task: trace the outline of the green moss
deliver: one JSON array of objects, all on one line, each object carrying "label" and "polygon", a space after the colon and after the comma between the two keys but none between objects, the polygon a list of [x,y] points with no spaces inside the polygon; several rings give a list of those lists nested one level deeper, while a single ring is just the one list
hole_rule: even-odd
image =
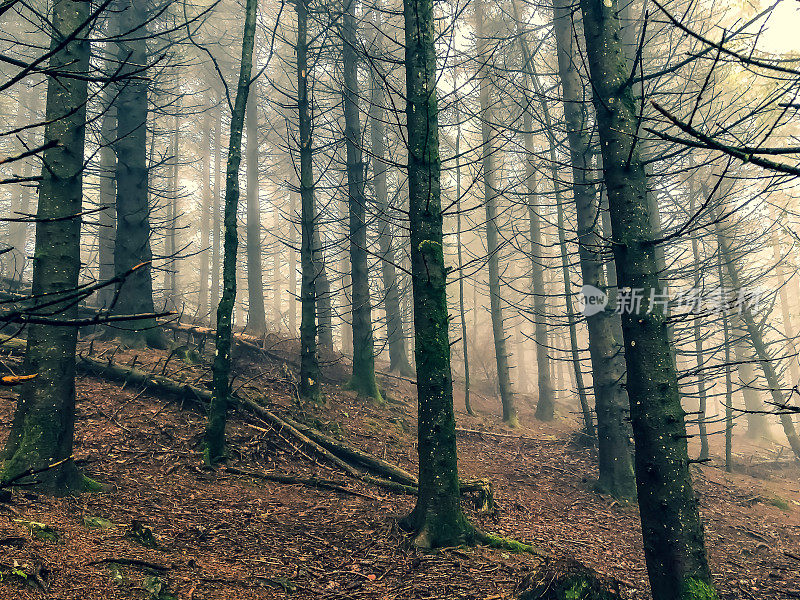
[{"label": "green moss", "polygon": [[115,527],[115,524],[109,520],[101,517],[91,516],[85,516],[83,519],[83,523],[86,527],[90,528],[99,529],[110,529]]},{"label": "green moss", "polygon": [[679,595],[677,600],[718,600],[719,597],[713,587],[709,582],[696,578],[689,578],[684,581]]},{"label": "green moss", "polygon": [[778,508],[785,511],[790,511],[790,506],[786,500],[780,497],[776,496],[768,499],[768,504],[769,504]]},{"label": "green moss", "polygon": [[493,534],[485,534],[484,543],[489,547],[519,554],[522,553],[538,555],[542,555],[544,553],[534,546],[526,544],[510,538],[507,538]]},{"label": "green moss", "polygon": [[16,519],[13,521],[27,528],[30,531],[31,535],[41,540],[55,543],[60,541],[61,537],[58,531],[50,526],[43,523],[32,521],[28,521],[20,519]]}]

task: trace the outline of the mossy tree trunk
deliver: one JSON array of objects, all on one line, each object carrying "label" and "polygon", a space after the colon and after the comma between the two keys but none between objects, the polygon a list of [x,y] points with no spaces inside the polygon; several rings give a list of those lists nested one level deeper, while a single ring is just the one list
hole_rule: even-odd
[{"label": "mossy tree trunk", "polygon": [[[494,114],[491,97],[492,79],[492,69],[487,65],[482,65],[479,74],[479,90],[482,143],[482,164],[484,184],[484,202],[486,214],[486,231],[488,278],[493,339],[494,340],[498,387],[501,398],[504,423],[512,427],[518,426],[518,421],[511,381],[502,306],[500,274],[500,246],[497,207],[498,189],[496,180]],[[490,38],[484,31],[486,15],[484,4],[486,0],[477,0],[474,4],[478,56],[488,58],[492,54],[490,50]],[[541,413],[537,410],[537,418],[548,420],[552,419],[552,410],[549,414]]]},{"label": "mossy tree trunk", "polygon": [[[147,155],[148,81],[144,70],[148,60],[146,34],[149,13],[146,0],[123,0],[119,3],[117,57],[121,75],[134,74],[122,82],[116,99],[117,113],[117,133],[115,145],[117,159],[116,174],[116,211],[117,223],[114,255],[115,273],[119,276],[140,263],[149,263],[116,285],[118,297],[114,310],[116,314],[130,315],[154,313],[153,295],[151,234]],[[130,321],[114,326],[121,339],[136,345],[143,344],[159,347],[164,346],[164,339],[153,318]]]},{"label": "mossy tree trunk", "polygon": [[444,265],[440,179],[441,165],[439,153],[434,12],[432,0],[404,0],[405,39],[406,109],[408,136],[408,163],[410,244],[415,333],[415,350],[418,396],[418,426],[419,488],[416,506],[403,523],[415,532],[415,542],[422,547],[450,546],[469,541],[476,533],[461,511],[450,361],[449,326],[446,291],[446,270]]},{"label": "mossy tree trunk", "polygon": [[266,322],[262,274],[260,201],[259,194],[259,169],[258,160],[259,156],[258,105],[257,83],[253,82],[246,110],[246,131],[247,135],[246,158],[246,171],[247,235],[246,244],[248,299],[248,328],[253,335],[262,336],[266,331]]},{"label": "mossy tree trunk", "polygon": [[205,458],[208,463],[213,464],[221,460],[225,454],[225,429],[230,392],[232,316],[236,292],[236,264],[238,243],[237,224],[238,203],[240,194],[239,171],[241,160],[241,148],[243,127],[250,86],[256,25],[257,0],[247,0],[240,68],[235,103],[232,111],[226,173],[224,220],[223,286],[221,299],[218,307],[215,338],[215,354],[212,370],[213,388],[205,436]]},{"label": "mossy tree trunk", "polygon": [[587,54],[607,188],[618,282],[621,288],[645,290],[641,310],[622,314],[622,324],[627,372],[627,384],[635,444],[635,469],[646,564],[654,600],[716,599],[705,549],[703,529],[690,475],[685,420],[665,315],[659,304],[650,302],[650,293],[662,294],[647,195],[647,176],[637,146],[638,115],[629,78],[631,67],[626,60],[620,40],[619,7],[615,0],[581,0]]},{"label": "mossy tree trunk", "polygon": [[[386,101],[382,80],[373,68],[371,72],[371,85],[370,130],[375,200],[378,213],[378,240],[381,263],[388,346],[391,370],[410,377],[413,373],[408,357],[402,320],[398,283],[395,265],[395,253],[392,247],[392,215],[388,200],[386,150],[386,134],[385,130],[386,112],[384,106]],[[383,33],[376,33],[373,46],[378,61],[384,56]],[[382,28],[380,4],[372,12],[375,31],[380,32]]]},{"label": "mossy tree trunk", "polygon": [[320,372],[317,353],[317,278],[319,271],[315,263],[316,257],[314,248],[317,243],[313,167],[311,132],[312,125],[308,91],[307,0],[298,0],[296,4],[297,20],[297,37],[296,44],[300,169],[300,187],[301,209],[300,223],[301,233],[301,314],[300,333],[301,355],[299,394],[301,398],[317,402],[320,398]]},{"label": "mossy tree trunk", "polygon": [[354,0],[343,0],[342,33],[342,53],[344,85],[343,93],[344,105],[349,225],[349,250],[352,286],[352,312],[353,372],[348,386],[360,394],[380,402],[382,398],[376,382],[374,366],[374,339],[372,326],[367,251],[366,204],[363,155],[361,148],[361,130],[358,100],[359,96],[357,30]]},{"label": "mossy tree trunk", "polygon": [[[554,0],[554,28],[556,35],[558,70],[562,87],[563,103],[572,171],[572,189],[577,215],[577,232],[581,273],[583,285],[604,290],[602,274],[604,243],[599,232],[599,204],[596,190],[590,178],[592,173],[591,126],[582,83],[574,61],[578,55],[573,33],[572,9],[568,0]],[[625,373],[624,360],[614,340],[613,321],[620,318],[609,307],[596,313],[586,315],[597,420],[599,483],[601,488],[620,498],[632,498],[636,496],[635,481],[628,426],[626,422],[628,399],[623,385]]]},{"label": "mossy tree trunk", "polygon": [[[62,293],[74,291],[79,282],[81,217],[82,201],[87,84],[84,80],[51,75],[48,79],[44,142],[59,142],[42,154],[42,178],[39,188],[32,289],[33,296],[47,295],[51,303]],[[38,376],[22,388],[3,455],[2,480],[8,480],[30,469],[40,469],[69,458],[73,451],[76,390],[75,385],[75,355],[78,328],[66,326],[30,325],[28,332],[24,371]],[[90,14],[90,3],[56,0],[51,8],[51,49],[56,50],[63,40],[83,27]],[[50,58],[49,68],[55,72],[89,75],[89,34],[85,30]],[[71,459],[34,477],[41,490],[50,493],[64,493],[86,489],[89,482],[80,472]],[[69,301],[60,307],[56,304],[47,308],[49,312],[60,308],[59,319],[77,318],[78,306]]]}]

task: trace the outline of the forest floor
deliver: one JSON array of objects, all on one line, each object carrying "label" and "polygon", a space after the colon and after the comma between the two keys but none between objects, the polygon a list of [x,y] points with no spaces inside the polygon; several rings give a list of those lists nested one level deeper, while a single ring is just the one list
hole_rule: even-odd
[{"label": "forest floor", "polygon": [[[413,499],[351,480],[285,439],[251,415],[233,412],[228,432],[232,465],[244,470],[332,478],[359,495],[267,481],[226,471],[203,469],[200,448],[205,418],[193,405],[83,374],[79,377],[75,457],[88,474],[109,487],[105,492],[56,499],[17,489],[12,504],[0,504],[0,600],[50,598],[84,600],[174,598],[185,600],[293,598],[336,599],[501,599],[514,597],[515,588],[540,562],[535,556],[482,548],[449,548],[427,553],[415,550],[395,523],[413,507]],[[488,433],[459,433],[459,466],[462,477],[491,477],[499,510],[493,515],[477,514],[465,503],[470,518],[481,528],[539,546],[559,556],[570,556],[620,581],[624,598],[649,598],[637,509],[593,491],[594,451],[576,444],[577,422],[570,407],[560,404],[553,425],[534,421],[531,397],[519,397],[521,427],[511,432],[500,424],[498,400],[473,395],[476,418],[463,412],[463,393],[456,398],[458,427]],[[713,571],[723,599],[800,599],[800,467],[779,460],[775,450],[750,447],[737,441],[738,472],[729,474],[714,463],[693,468]],[[273,411],[338,434],[350,443],[416,473],[414,388],[407,380],[380,377],[390,402],[379,408],[332,384],[325,385],[327,405],[314,408],[294,401],[291,375],[283,363],[241,356],[234,385],[241,393],[260,394]],[[162,370],[167,352],[118,351],[95,341],[92,352],[125,365],[134,360],[142,368]],[[209,381],[207,366],[187,364],[173,357],[164,372],[174,378],[198,382]],[[0,444],[7,435],[15,394],[0,394]],[[341,381],[345,367],[331,364],[328,378]],[[156,547],[142,545],[142,534],[150,528],[155,535]],[[81,341],[81,352],[88,353],[90,344]],[[3,359],[13,369],[14,359]]]}]

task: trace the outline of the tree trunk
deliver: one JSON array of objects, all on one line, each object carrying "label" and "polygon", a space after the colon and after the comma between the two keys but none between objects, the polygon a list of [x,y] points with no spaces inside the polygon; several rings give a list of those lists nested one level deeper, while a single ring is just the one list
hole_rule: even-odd
[{"label": "tree trunk", "polygon": [[[706,384],[704,372],[703,345],[703,338],[701,328],[702,323],[698,315],[693,318],[693,328],[697,374],[698,412],[698,422],[701,445],[698,460],[707,460],[709,456],[709,446],[706,422],[707,402]],[[697,236],[693,235],[691,241],[694,265],[695,265],[694,286],[696,291],[701,289],[702,282],[699,247]],[[696,198],[693,184],[690,188],[690,214],[694,215],[696,211]],[[730,351],[726,343],[726,352]]]},{"label": "tree trunk", "polygon": [[266,331],[266,322],[262,275],[261,231],[259,187],[258,142],[258,85],[254,81],[246,109],[246,131],[247,135],[246,158],[246,172],[247,236],[246,240],[248,303],[248,328],[253,335],[262,336]]},{"label": "tree trunk", "polygon": [[319,240],[316,229],[316,215],[314,191],[313,161],[311,135],[311,117],[308,93],[307,0],[298,0],[296,4],[297,18],[297,38],[296,42],[300,169],[301,226],[301,316],[300,333],[301,355],[299,394],[301,398],[316,402],[320,401],[320,372],[317,355],[317,289],[319,269],[316,263],[317,257],[315,250]]},{"label": "tree trunk", "polygon": [[210,180],[211,176],[211,156],[210,152],[211,136],[210,111],[207,107],[203,114],[202,121],[201,146],[201,174],[202,178],[201,187],[200,254],[200,280],[198,296],[198,310],[197,315],[204,324],[209,321],[209,248],[210,244],[211,196]]},{"label": "tree trunk", "polygon": [[165,302],[167,310],[179,311],[178,302],[177,269],[178,264],[176,257],[178,250],[177,232],[179,227],[177,221],[178,215],[179,175],[179,120],[177,112],[173,117],[173,130],[171,134],[171,150],[169,183],[170,187],[168,194],[169,206],[166,240],[166,270]]},{"label": "tree trunk", "polygon": [[[102,145],[99,158],[100,168],[100,178],[99,201],[100,208],[105,208],[98,213],[99,230],[98,239],[98,245],[99,281],[107,281],[113,278],[115,273],[114,255],[116,231],[116,183],[115,179],[116,163],[116,156],[114,150],[117,130],[116,121],[116,105],[114,101],[115,88],[108,86],[104,92],[103,104],[105,111],[102,118],[100,136]],[[107,286],[97,292],[98,305],[102,307],[110,307],[114,294],[113,286]],[[106,50],[109,58],[105,72],[110,73],[113,68],[111,62],[112,56],[110,51]]]},{"label": "tree trunk", "polygon": [[[554,26],[556,33],[558,60],[573,178],[572,186],[578,222],[577,236],[583,285],[605,291],[602,275],[602,254],[604,244],[598,230],[599,216],[599,204],[595,187],[589,179],[592,173],[591,132],[588,112],[583,101],[583,86],[572,59],[577,55],[572,30],[571,7],[566,0],[554,0]],[[625,370],[623,359],[614,341],[612,321],[619,318],[614,312],[604,309],[592,314],[588,309],[586,315],[597,418],[598,440],[599,486],[617,497],[633,498],[636,494],[628,427],[625,420],[628,401],[623,385]]]},{"label": "tree trunk", "polygon": [[[533,58],[525,35],[520,32],[519,40],[522,51],[529,83],[538,95],[547,130],[549,146],[550,164],[557,210],[557,225],[561,258],[561,271],[565,294],[565,302],[569,329],[571,362],[584,422],[584,433],[591,439],[595,439],[595,429],[585,390],[577,340],[576,321],[571,300],[569,264],[565,235],[561,189],[558,172],[556,152],[557,143],[552,129],[549,108],[534,69]],[[544,286],[543,267],[543,256],[538,256],[541,284],[539,294],[541,298],[541,304],[537,309],[536,302],[536,283],[532,281],[534,297],[534,311],[537,327],[535,334],[540,392],[540,399],[538,404],[542,404],[541,413],[547,417],[554,409],[555,399],[553,389],[547,341],[548,335],[546,323],[546,290]],[[542,246],[541,231],[538,214],[535,210],[531,213],[530,195],[528,206],[532,242]],[[527,132],[532,131],[532,119],[529,109],[524,115],[523,127],[526,133],[526,153],[531,157],[533,152],[533,138]],[[546,385],[549,389],[549,398],[546,394],[543,401],[541,395],[542,377],[546,377]],[[514,16],[519,30],[521,21],[517,4],[513,3]],[[531,160],[526,165],[526,183],[533,176]],[[532,280],[535,274],[532,267]],[[533,188],[529,187],[529,195]]]},{"label": "tree trunk", "polygon": [[[81,266],[80,253],[81,218],[73,216],[81,213],[87,91],[87,82],[79,79],[49,76],[48,80],[44,142],[59,142],[42,153],[43,168],[38,201],[32,292],[36,298],[47,293],[50,305],[46,312],[58,311],[60,319],[75,319],[79,308],[74,302],[56,303],[60,293],[72,292],[78,285]],[[4,451],[1,480],[6,481],[30,469],[40,469],[63,460],[61,465],[36,475],[34,479],[42,491],[59,494],[98,487],[82,475],[72,460],[75,412],[75,354],[77,339],[77,327],[29,325],[24,371],[38,376],[23,386]],[[64,39],[76,32],[90,16],[90,3],[55,0],[51,14],[51,50],[55,51]],[[48,66],[55,72],[89,73],[89,33],[85,30],[53,55]]]},{"label": "tree trunk", "polygon": [[361,132],[358,98],[359,90],[357,56],[357,27],[355,13],[355,1],[343,0],[342,36],[343,47],[342,51],[344,84],[344,99],[345,136],[347,159],[347,179],[349,218],[349,248],[352,283],[353,372],[348,387],[360,394],[380,402],[382,398],[376,382],[374,367],[374,348],[368,273],[366,207],[363,158],[360,144]]},{"label": "tree trunk", "polygon": [[[784,398],[781,378],[775,367],[774,360],[771,356],[763,339],[761,327],[756,321],[747,302],[743,302],[738,308],[741,320],[745,327],[749,340],[766,380],[770,393],[772,403],[778,411],[779,417],[790,446],[796,457],[800,458],[800,439],[796,431],[792,417],[792,413],[785,408],[790,398]],[[716,224],[719,247],[730,283],[735,291],[742,290],[738,267],[725,235],[718,220],[716,210],[712,209],[712,218]]]},{"label": "tree trunk", "polygon": [[470,375],[468,345],[468,338],[464,297],[464,282],[462,240],[461,205],[461,171],[460,158],[461,118],[458,101],[455,105],[455,120],[457,127],[457,131],[455,140],[456,180],[457,235],[458,278],[459,284],[459,304],[461,323],[465,384],[464,388],[465,400],[465,409],[469,415],[475,415],[470,402]]},{"label": "tree trunk", "polygon": [[[518,425],[515,403],[511,386],[506,339],[503,317],[499,265],[500,257],[499,232],[497,220],[497,190],[495,164],[494,129],[493,131],[494,117],[490,99],[491,76],[490,69],[483,65],[480,71],[480,100],[482,144],[482,160],[484,183],[484,201],[486,213],[486,240],[487,244],[490,308],[497,369],[497,378],[503,411],[503,421],[512,428]],[[489,38],[482,32],[485,16],[483,4],[485,0],[477,0],[475,4],[476,31],[479,56],[490,57]],[[537,418],[548,420],[552,419],[552,415],[537,412]]]},{"label": "tree trunk", "polygon": [[225,429],[230,392],[230,368],[231,358],[232,316],[236,292],[236,266],[238,242],[237,225],[238,203],[240,194],[239,171],[241,160],[241,142],[247,102],[249,93],[256,24],[257,0],[247,0],[240,68],[235,104],[232,112],[227,159],[224,212],[224,229],[223,284],[222,297],[217,310],[214,363],[212,368],[213,388],[205,436],[205,461],[213,465],[225,456]]},{"label": "tree trunk", "polygon": [[[117,226],[114,252],[115,272],[118,277],[138,264],[147,263],[117,285],[118,298],[114,310],[116,314],[141,314],[154,312],[152,269],[150,264],[152,260],[147,148],[148,83],[142,70],[148,61],[146,42],[146,24],[149,17],[145,0],[125,0],[119,13],[119,33],[117,58],[121,74],[135,73],[135,77],[127,79],[121,84],[117,98],[117,135],[115,146],[117,159],[116,178],[116,196]],[[164,346],[164,339],[153,318],[125,322],[116,326],[122,340],[136,345],[144,343],[156,347]]]},{"label": "tree trunk", "polygon": [[[414,373],[409,363],[401,314],[398,283],[395,266],[395,255],[392,245],[392,217],[388,200],[387,181],[388,166],[385,161],[386,145],[386,136],[385,127],[386,113],[384,106],[386,100],[382,81],[373,69],[371,75],[370,131],[376,208],[378,212],[378,241],[381,263],[388,344],[390,360],[390,370],[395,371],[404,376],[410,376]],[[373,10],[373,22],[376,32],[382,31],[380,5]],[[384,51],[381,32],[375,36],[374,50],[380,60]]]},{"label": "tree trunk", "polygon": [[[5,276],[21,285],[27,261],[27,254],[28,222],[8,222],[8,243],[12,250],[5,257],[7,267]],[[30,105],[35,95],[30,92],[27,81],[23,80],[17,84],[19,90],[16,125],[17,129],[27,126],[32,120],[33,112]],[[31,182],[14,184],[11,201],[11,218],[17,218],[30,212]],[[28,129],[17,134],[23,142],[16,145],[16,150],[20,153],[32,147],[32,131]],[[23,178],[30,177],[32,169],[30,157],[22,160]],[[21,162],[17,162],[12,166],[17,167]]]},{"label": "tree trunk", "polygon": [[222,234],[220,224],[220,196],[222,127],[222,107],[221,100],[219,97],[215,112],[214,145],[215,156],[213,177],[212,208],[212,233],[211,302],[210,313],[215,316],[220,298],[220,252],[221,246],[220,242]]},{"label": "tree trunk", "polygon": [[283,242],[280,225],[281,221],[280,211],[274,206],[274,219],[273,224],[275,241],[272,255],[273,263],[272,275],[273,289],[273,308],[276,326],[280,326],[282,319],[282,288],[283,284],[281,274],[281,268],[282,260],[281,251]]},{"label": "tree trunk", "polygon": [[471,540],[477,534],[461,511],[450,361],[449,326],[446,291],[446,271],[444,263],[440,187],[441,164],[439,155],[434,12],[432,0],[404,0],[406,89],[407,107],[410,246],[414,307],[415,345],[418,397],[418,427],[419,489],[416,506],[402,524],[415,532],[415,543],[422,547],[452,546]]},{"label": "tree trunk", "polygon": [[664,313],[660,306],[650,302],[649,293],[662,294],[661,284],[647,202],[647,179],[643,162],[636,147],[638,119],[629,77],[630,69],[621,47],[617,2],[613,0],[581,0],[585,38],[611,218],[617,275],[621,289],[645,290],[641,310],[623,312],[622,323],[627,371],[627,385],[635,444],[635,468],[646,563],[654,600],[716,599],[705,550],[703,529],[690,475],[685,423],[675,366]]},{"label": "tree trunk", "polygon": [[296,250],[297,238],[296,222],[297,214],[297,196],[293,191],[290,195],[289,247],[289,296],[288,327],[290,335],[294,335],[297,330],[297,254]]}]

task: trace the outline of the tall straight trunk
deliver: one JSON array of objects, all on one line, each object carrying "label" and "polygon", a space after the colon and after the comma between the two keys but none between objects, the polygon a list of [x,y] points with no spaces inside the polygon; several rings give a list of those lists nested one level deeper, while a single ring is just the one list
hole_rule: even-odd
[{"label": "tall straight trunk", "polygon": [[[385,161],[386,147],[386,135],[385,128],[386,112],[384,108],[386,100],[381,80],[373,69],[371,75],[370,132],[376,209],[379,215],[378,222],[378,242],[381,261],[385,314],[386,312],[387,341],[390,360],[390,369],[406,376],[412,375],[413,371],[409,363],[401,314],[399,291],[395,263],[395,254],[391,244],[393,236],[387,186],[387,175],[388,167]],[[382,30],[380,4],[373,11],[373,24],[377,33]],[[375,36],[374,51],[381,58],[384,51],[381,32]]]},{"label": "tall straight trunk", "polygon": [[[778,411],[780,421],[790,446],[796,457],[800,457],[800,439],[795,428],[791,412],[783,408],[787,405],[789,398],[784,397],[783,387],[780,375],[776,369],[773,357],[771,357],[763,337],[761,326],[757,323],[748,303],[744,302],[738,308],[740,318],[745,328],[750,343],[766,380],[772,403]],[[738,291],[742,290],[737,261],[734,257],[727,239],[717,218],[717,211],[712,208],[712,216],[717,228],[717,240],[726,270],[727,275],[733,289]]]},{"label": "tall straight trunk", "polygon": [[257,0],[247,0],[239,75],[235,102],[232,113],[227,158],[224,212],[224,230],[223,283],[222,297],[217,310],[214,362],[212,368],[213,388],[205,436],[205,460],[212,465],[225,456],[225,429],[230,391],[232,316],[236,293],[236,266],[238,242],[237,225],[238,202],[240,194],[239,173],[241,158],[242,135],[247,102],[249,93],[256,25]]},{"label": "tall straight trunk", "polygon": [[788,359],[788,363],[792,386],[800,384],[800,368],[798,367],[797,348],[795,341],[795,331],[792,322],[788,296],[788,290],[784,256],[782,258],[779,248],[779,241],[774,238],[772,242],[773,250],[773,255],[776,265],[777,282],[779,293],[779,301],[784,335],[786,339],[790,355]]},{"label": "tall straight trunk", "polygon": [[262,275],[261,230],[259,187],[258,142],[258,90],[257,83],[253,82],[246,109],[246,132],[247,136],[246,155],[246,201],[247,205],[246,238],[248,303],[248,328],[254,335],[261,336],[266,332],[266,322]]},{"label": "tall straight trunk", "polygon": [[761,397],[761,392],[756,383],[757,379],[752,355],[747,351],[744,342],[747,334],[740,317],[733,319],[732,333],[736,336],[733,342],[734,357],[737,367],[737,372],[744,405],[746,413],[747,429],[746,434],[748,438],[759,440],[770,436],[769,424],[765,414],[767,409]]},{"label": "tall straight trunk", "polygon": [[361,147],[361,130],[358,97],[359,92],[357,46],[357,29],[354,0],[344,0],[342,26],[343,47],[342,51],[344,86],[343,94],[344,98],[345,134],[347,161],[347,187],[348,191],[350,259],[352,286],[353,371],[348,387],[363,395],[380,402],[382,398],[375,378],[374,359],[374,347],[369,286],[367,246],[366,204],[363,157]]},{"label": "tall straight trunk", "polygon": [[[116,200],[117,224],[114,255],[115,273],[120,276],[142,262],[146,264],[117,285],[118,297],[115,307],[116,314],[134,315],[154,312],[152,269],[150,264],[152,260],[147,148],[148,83],[142,71],[148,60],[145,31],[149,13],[146,0],[125,0],[118,17],[120,38],[117,43],[117,58],[121,74],[135,73],[137,77],[125,79],[122,83],[116,100],[117,110],[117,135],[115,146],[117,159],[116,178]],[[164,345],[163,336],[151,318],[125,322],[116,326],[122,338],[133,344],[145,343],[157,347]]]},{"label": "tall straight trunk", "polygon": [[456,197],[457,219],[457,249],[459,293],[459,304],[461,323],[465,384],[464,388],[465,398],[465,409],[469,415],[475,415],[470,402],[470,374],[468,344],[468,336],[464,296],[464,281],[462,239],[461,204],[461,169],[460,158],[461,118],[458,101],[455,105],[455,120],[457,127],[455,146],[456,174]]},{"label": "tall straight trunk", "polygon": [[320,398],[320,372],[317,354],[317,286],[320,269],[315,263],[318,257],[314,249],[319,240],[316,230],[316,214],[314,193],[313,154],[311,135],[311,117],[308,92],[307,0],[298,0],[296,4],[297,20],[297,37],[296,44],[300,169],[300,188],[301,210],[300,220],[301,236],[301,316],[300,333],[301,355],[299,394],[301,398],[317,402]]},{"label": "tall straight trunk", "polygon": [[297,254],[296,249],[297,237],[295,221],[297,210],[297,196],[293,191],[290,195],[289,243],[289,296],[288,327],[290,335],[294,335],[297,329]]},{"label": "tall straight trunk", "polygon": [[646,290],[641,310],[623,312],[622,322],[627,372],[627,386],[635,444],[635,469],[646,564],[654,600],[716,599],[705,549],[703,529],[690,475],[684,411],[682,407],[676,369],[664,311],[658,304],[650,302],[649,293],[662,294],[660,276],[647,204],[647,176],[637,146],[638,116],[629,78],[630,70],[621,45],[618,18],[619,6],[615,0],[581,0],[587,53],[613,233],[613,243],[619,286],[636,290]]},{"label": "tall straight trunk", "polygon": [[461,510],[450,359],[449,324],[446,291],[446,269],[444,263],[440,180],[441,166],[439,152],[434,15],[433,0],[404,0],[406,96],[407,106],[409,207],[411,265],[414,307],[415,345],[418,397],[418,430],[419,486],[416,506],[402,524],[415,532],[415,543],[422,547],[452,546],[471,540],[477,534]]},{"label": "tall straight trunk", "polygon": [[219,98],[215,111],[214,146],[215,157],[214,164],[212,202],[212,231],[211,302],[210,313],[215,316],[218,307],[220,296],[220,252],[221,248],[220,197],[222,129],[222,104]]},{"label": "tall straight trunk", "polygon": [[[75,78],[58,78],[51,75],[48,79],[44,142],[59,142],[42,153],[43,168],[38,201],[32,291],[35,297],[48,294],[47,315],[57,310],[59,319],[76,319],[78,308],[74,302],[57,303],[60,294],[73,292],[78,285],[81,266],[80,253],[81,214],[87,91],[87,81]],[[98,486],[82,475],[72,459],[75,415],[75,356],[77,337],[77,327],[34,324],[28,327],[24,372],[37,375],[34,380],[25,384],[21,391],[4,451],[0,480],[6,481],[32,469],[44,469],[50,465],[61,464],[35,476],[41,491],[60,494]],[[90,16],[90,4],[56,0],[51,8],[51,49],[55,52],[48,65],[55,72],[89,74],[89,34],[85,30],[59,49],[62,41],[77,32]]]},{"label": "tall straight trunk", "polygon": [[[340,280],[341,292],[339,295],[339,307],[341,346],[342,353],[352,356],[353,352],[352,304],[351,286],[352,284],[349,251],[349,247],[347,252],[340,250],[340,257],[338,270],[340,275]],[[349,232],[349,219],[346,204],[341,215],[341,221],[344,225],[342,231],[342,239],[346,242],[350,239]]]},{"label": "tall straight trunk", "polygon": [[200,281],[198,295],[198,316],[202,322],[208,322],[209,306],[209,252],[211,227],[210,223],[211,217],[211,189],[210,185],[211,171],[211,156],[210,151],[211,135],[210,111],[207,107],[203,114],[202,121],[201,144],[201,207],[200,230]]},{"label": "tall straight trunk", "polygon": [[[565,234],[562,195],[558,172],[556,152],[557,143],[552,129],[549,108],[534,68],[533,58],[524,32],[520,31],[519,40],[525,62],[525,69],[531,88],[538,94],[547,132],[553,187],[557,210],[557,226],[561,259],[561,271],[564,290],[570,342],[570,354],[573,372],[584,422],[584,432],[589,439],[594,439],[596,434],[584,384],[577,339],[576,320],[571,299],[569,263]],[[537,348],[537,365],[539,360],[539,348],[544,354],[544,359],[538,369],[540,378],[544,372],[551,392],[551,398],[545,397],[541,412],[546,417],[554,408],[554,397],[547,343],[546,314],[538,312],[534,305],[534,313],[543,315],[541,331],[535,333]],[[523,127],[526,132],[531,131],[532,124],[530,109],[525,112]],[[521,23],[518,4],[514,2],[512,6],[516,23],[519,31]],[[535,241],[535,228],[538,224],[540,229],[538,237],[542,237],[538,214],[534,211],[537,222],[531,224],[531,239]],[[526,152],[532,157],[532,138],[526,142]],[[543,274],[542,276],[541,298],[546,298]],[[541,311],[546,310],[546,301],[542,301]],[[532,168],[532,164],[528,164],[525,169]],[[529,222],[531,217],[529,201]],[[526,171],[526,178],[530,176]],[[539,264],[543,266],[541,258]]]},{"label": "tall straight trunk", "polygon": [[169,202],[169,213],[166,237],[166,248],[167,264],[165,293],[167,309],[177,311],[179,309],[178,302],[177,271],[178,263],[176,256],[178,249],[177,235],[178,227],[178,215],[179,175],[179,120],[177,112],[173,117],[173,130],[171,134],[171,151],[169,183],[170,187],[168,194]]},{"label": "tall straight trunk", "polygon": [[534,339],[536,346],[537,375],[538,389],[537,413],[545,420],[552,419],[554,414],[555,397],[550,370],[550,361],[548,345],[547,300],[544,279],[544,260],[540,217],[536,203],[536,180],[533,159],[534,153],[531,115],[528,109],[523,116],[524,144],[526,152],[525,169],[525,190],[527,201],[531,250],[530,254],[531,266],[531,288],[534,325]]},{"label": "tall straight trunk", "polygon": [[[556,34],[557,54],[572,171],[572,189],[577,215],[577,231],[581,272],[583,285],[604,290],[602,253],[604,244],[599,232],[599,204],[596,189],[591,180],[592,171],[591,129],[587,107],[583,101],[583,85],[573,60],[577,55],[574,37],[570,3],[566,0],[554,0],[554,27]],[[623,358],[614,340],[613,321],[619,318],[613,311],[604,309],[592,314],[586,313],[597,419],[599,486],[617,497],[632,498],[636,495],[635,482],[626,416],[628,400],[623,384],[625,372]]]},{"label": "tall straight trunk", "polygon": [[[512,427],[518,426],[518,421],[510,377],[502,304],[499,266],[500,256],[499,231],[497,220],[497,202],[498,190],[496,180],[494,134],[494,114],[491,103],[490,90],[492,85],[490,69],[483,65],[479,73],[482,146],[482,163],[484,183],[484,201],[486,213],[486,240],[487,244],[490,309],[497,370],[497,378],[503,412],[503,422]],[[478,55],[482,57],[490,56],[489,39],[483,30],[485,16],[483,4],[486,0],[475,0],[475,14]],[[549,419],[546,415],[537,415],[541,418]]]},{"label": "tall straight trunk", "polygon": [[[707,427],[706,423],[707,399],[706,385],[704,372],[702,324],[699,317],[695,316],[693,323],[693,329],[697,375],[698,411],[698,423],[701,445],[698,460],[705,460],[709,459],[709,447]],[[702,283],[700,267],[700,256],[698,238],[693,234],[691,242],[693,258],[695,267],[694,284],[695,290],[701,289]],[[696,195],[692,184],[690,190],[690,214],[695,214],[696,208]],[[726,344],[726,351],[729,350]]]},{"label": "tall straight trunk", "polygon": [[[28,223],[22,222],[8,222],[8,244],[13,250],[4,257],[7,265],[6,276],[11,279],[21,284],[27,261],[27,251]],[[26,80],[17,84],[19,91],[16,119],[16,128],[26,127],[32,120],[32,112],[30,104],[35,95],[30,92]],[[11,217],[16,218],[29,213],[30,209],[31,183],[15,184],[12,192],[11,205]],[[18,144],[16,151],[21,153],[32,146],[32,130],[28,129],[18,134],[23,142]],[[31,159],[24,159],[22,162],[23,178],[31,177]],[[16,162],[13,166],[17,168],[20,163]]]},{"label": "tall straight trunk", "polygon": [[[732,453],[733,431],[734,426],[732,398],[733,394],[731,360],[731,348],[729,312],[727,307],[723,307],[722,313],[724,358],[725,378],[725,468],[726,472],[732,472],[733,464]],[[725,278],[723,270],[723,263],[721,253],[718,253],[717,261],[718,277],[719,284],[721,289],[725,289]]]},{"label": "tall straight trunk", "polygon": [[314,225],[313,231],[314,237],[313,246],[316,287],[316,305],[318,325],[317,332],[319,345],[329,349],[333,349],[332,298],[330,280],[328,274],[323,243],[324,238],[321,233],[321,222],[317,213],[316,205],[314,203],[314,213],[313,217]]},{"label": "tall straight trunk", "polygon": [[[114,147],[116,136],[116,105],[113,101],[115,92],[113,86],[108,86],[104,92],[103,105],[105,111],[102,118],[100,136],[102,145],[99,158],[100,167],[99,208],[104,208],[98,214],[99,229],[98,240],[99,281],[107,281],[113,278],[115,273],[114,254],[116,231],[116,184],[115,180],[116,158]],[[101,307],[108,307],[112,302],[114,291],[110,285],[98,291],[97,297],[98,303]],[[111,51],[109,55],[106,72],[111,72]]]},{"label": "tall straight trunk", "polygon": [[273,309],[276,326],[279,326],[282,320],[282,290],[283,284],[281,272],[282,258],[281,252],[282,246],[282,237],[280,229],[281,217],[277,206],[274,210],[274,220],[273,224],[276,240],[275,247],[272,254],[273,264],[272,274],[273,290]]}]

